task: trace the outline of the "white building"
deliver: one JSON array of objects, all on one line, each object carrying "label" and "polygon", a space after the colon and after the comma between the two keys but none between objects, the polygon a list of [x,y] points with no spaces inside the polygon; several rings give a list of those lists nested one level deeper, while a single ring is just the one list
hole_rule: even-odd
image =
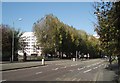
[{"label": "white building", "polygon": [[[36,56],[40,56],[42,51],[40,47],[38,49],[37,44],[37,40],[36,35],[35,37],[33,32],[25,32],[21,37],[24,41],[22,42],[25,42],[24,49],[25,52],[27,56],[32,56],[30,55]],[[23,56],[23,52],[24,51],[20,50],[18,52],[19,55]]]}]

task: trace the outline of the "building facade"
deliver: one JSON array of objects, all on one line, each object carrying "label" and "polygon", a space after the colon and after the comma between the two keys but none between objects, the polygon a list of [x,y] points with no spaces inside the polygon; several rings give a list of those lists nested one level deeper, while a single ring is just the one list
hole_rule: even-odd
[{"label": "building facade", "polygon": [[26,32],[20,37],[25,41],[22,41],[20,42],[24,42],[24,46],[21,48],[25,48],[24,49],[22,50],[20,50],[19,49],[18,54],[22,56],[24,55],[23,52],[23,51],[24,50],[25,54],[26,52],[26,56],[41,56],[42,51],[40,46],[39,48],[37,45],[37,39],[33,32]]}]

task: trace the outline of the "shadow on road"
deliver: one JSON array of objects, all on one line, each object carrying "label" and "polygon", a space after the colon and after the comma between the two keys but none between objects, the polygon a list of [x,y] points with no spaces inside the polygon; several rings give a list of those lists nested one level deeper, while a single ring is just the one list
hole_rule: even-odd
[{"label": "shadow on road", "polygon": [[113,63],[115,64],[109,64],[108,67],[104,68],[109,71],[113,71],[115,73],[114,80],[112,80],[116,83],[120,83],[120,70],[117,63]]}]

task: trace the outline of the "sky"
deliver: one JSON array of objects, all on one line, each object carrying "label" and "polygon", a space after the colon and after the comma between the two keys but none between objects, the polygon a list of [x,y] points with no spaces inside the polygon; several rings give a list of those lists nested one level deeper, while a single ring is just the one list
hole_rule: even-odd
[{"label": "sky", "polygon": [[[94,29],[93,22],[95,22],[95,16],[92,14],[94,13],[93,2],[2,2],[2,22],[3,24],[7,24],[13,27],[13,23],[14,21],[14,26],[16,29],[20,29],[22,31],[33,31],[33,23],[35,23],[35,22],[43,17],[48,14],[52,14],[57,17],[58,17],[60,21],[64,22],[64,23],[74,27],[79,30],[83,30],[90,34],[95,34]],[[22,20],[20,21],[17,19],[22,18]]]}]

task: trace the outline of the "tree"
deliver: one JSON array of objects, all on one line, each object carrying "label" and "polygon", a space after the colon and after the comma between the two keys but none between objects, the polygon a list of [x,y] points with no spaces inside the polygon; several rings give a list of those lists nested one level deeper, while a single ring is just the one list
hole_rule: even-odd
[{"label": "tree", "polygon": [[0,29],[2,32],[2,60],[10,60],[10,59],[12,56],[12,39],[13,35],[12,37],[13,31],[14,31],[14,42],[15,40],[14,45],[14,60],[17,60],[17,55],[18,57],[17,52],[17,51],[19,47],[19,39],[21,35],[21,34],[20,30],[14,30],[13,30],[10,26],[6,25],[1,25]]},{"label": "tree", "polygon": [[[51,14],[50,14],[48,15],[47,15],[43,18],[35,23],[34,22],[33,30],[38,40],[39,45],[44,48],[43,49],[44,54],[50,53],[51,54],[55,54],[55,49],[61,53],[61,57],[62,58],[63,56],[62,55],[65,54],[66,54],[67,58],[75,57],[76,55],[76,51],[81,51],[81,53],[88,54],[86,53],[90,52],[92,57],[93,54],[91,53],[97,54],[96,47],[96,49],[91,50],[89,49],[90,47],[94,48],[96,46],[91,44],[93,44],[93,42],[98,42],[94,40],[96,40],[95,38],[92,42],[88,40],[89,36],[85,31],[77,30],[72,26],[70,26],[66,24],[65,24],[58,19],[58,18]],[[95,57],[94,55],[93,57]]]},{"label": "tree", "polygon": [[120,47],[120,28],[119,30],[120,25],[119,24],[120,20],[119,16],[120,18],[120,2],[101,2],[103,3],[99,3],[95,4],[95,13],[97,13],[98,24],[97,25],[96,30],[99,35],[100,35],[100,39],[103,50],[105,52],[110,56],[110,63],[111,65],[111,60],[112,62],[111,57],[113,55],[120,56],[120,51],[119,53]]}]

